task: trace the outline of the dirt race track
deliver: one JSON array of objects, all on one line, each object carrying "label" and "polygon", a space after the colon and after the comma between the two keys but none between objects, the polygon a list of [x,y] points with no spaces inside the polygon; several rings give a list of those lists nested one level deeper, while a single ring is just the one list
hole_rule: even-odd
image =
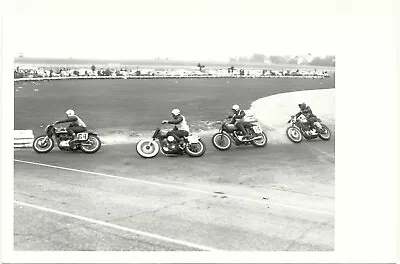
[{"label": "dirt race track", "polygon": [[15,150],[15,157],[14,250],[79,251],[83,250],[120,251],[140,250],[144,251],[245,250],[334,251],[334,172],[335,166],[334,151],[335,139],[325,142],[318,140],[293,144],[268,144],[266,148],[244,147],[235,147],[225,152],[220,152],[213,147],[209,136],[204,136],[208,152],[200,158],[158,156],[149,160],[140,158],[136,153],[133,144],[117,145],[105,145],[96,155],[68,152],[62,152],[55,148],[51,153],[39,155],[30,150]]}]

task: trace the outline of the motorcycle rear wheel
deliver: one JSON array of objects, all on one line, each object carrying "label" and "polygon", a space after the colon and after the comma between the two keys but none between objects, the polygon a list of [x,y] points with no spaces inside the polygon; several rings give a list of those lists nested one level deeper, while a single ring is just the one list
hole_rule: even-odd
[{"label": "motorcycle rear wheel", "polygon": [[[206,151],[206,146],[202,140],[203,139],[199,139],[198,143],[196,143],[188,144],[185,149],[186,154],[187,154],[191,157],[199,157],[203,156]],[[194,145],[196,145],[196,149],[195,150]]]},{"label": "motorcycle rear wheel", "polygon": [[322,128],[325,132],[326,133],[319,133],[318,136],[323,140],[329,140],[331,137],[331,133],[330,129],[326,126],[327,125],[321,124]]},{"label": "motorcycle rear wheel", "polygon": [[[101,147],[101,143],[100,139],[96,136],[92,135],[89,135],[89,137],[87,141],[81,143],[83,144],[80,147],[83,152],[89,154],[93,154],[97,152]],[[92,143],[91,146],[86,146],[87,142],[91,142]]]},{"label": "motorcycle rear wheel", "polygon": [[262,138],[261,139],[253,140],[252,139],[251,144],[257,147],[262,147],[266,146],[266,145],[268,141],[268,139],[265,133],[263,131],[261,134]]}]

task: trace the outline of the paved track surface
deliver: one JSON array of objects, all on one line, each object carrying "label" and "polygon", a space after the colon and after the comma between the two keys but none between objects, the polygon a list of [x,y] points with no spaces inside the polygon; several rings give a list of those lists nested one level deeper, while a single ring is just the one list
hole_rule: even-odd
[{"label": "paved track surface", "polygon": [[121,251],[138,250],[142,251],[253,250],[329,251],[334,249],[334,199],[335,139],[325,142],[320,140],[310,141],[299,144],[268,144],[266,148],[244,147],[233,147],[225,152],[218,151],[211,144],[210,136],[206,136],[207,152],[202,158],[178,157],[165,157],[160,154],[154,159],[142,159],[136,153],[134,144],[116,145],[106,145],[95,155],[60,151],[55,148],[51,153],[39,155],[30,150],[15,150],[15,225],[15,250],[106,250]]}]

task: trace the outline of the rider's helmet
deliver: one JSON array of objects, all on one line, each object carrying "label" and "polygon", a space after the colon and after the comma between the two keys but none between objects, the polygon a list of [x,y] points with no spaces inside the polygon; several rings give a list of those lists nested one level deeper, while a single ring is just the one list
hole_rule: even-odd
[{"label": "rider's helmet", "polygon": [[235,104],[232,106],[232,111],[235,113],[237,113],[240,109],[239,105]]},{"label": "rider's helmet", "polygon": [[298,105],[301,110],[305,110],[306,108],[306,104],[303,102],[299,104]]},{"label": "rider's helmet", "polygon": [[180,115],[180,110],[178,109],[173,109],[171,112],[174,118],[175,117],[177,116]]},{"label": "rider's helmet", "polygon": [[70,109],[65,112],[68,118],[69,117],[76,115],[75,114],[74,110]]}]

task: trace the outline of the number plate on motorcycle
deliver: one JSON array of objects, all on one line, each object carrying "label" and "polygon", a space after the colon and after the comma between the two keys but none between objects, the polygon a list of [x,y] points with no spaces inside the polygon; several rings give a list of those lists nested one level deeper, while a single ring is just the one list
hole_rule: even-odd
[{"label": "number plate on motorcycle", "polygon": [[87,140],[88,138],[88,133],[78,133],[77,136],[78,140]]},{"label": "number plate on motorcycle", "polygon": [[199,141],[199,140],[198,136],[194,136],[192,135],[188,137],[189,144],[190,143],[198,143]]},{"label": "number plate on motorcycle", "polygon": [[258,126],[253,126],[253,128],[254,132],[258,134],[262,133],[262,129]]}]

